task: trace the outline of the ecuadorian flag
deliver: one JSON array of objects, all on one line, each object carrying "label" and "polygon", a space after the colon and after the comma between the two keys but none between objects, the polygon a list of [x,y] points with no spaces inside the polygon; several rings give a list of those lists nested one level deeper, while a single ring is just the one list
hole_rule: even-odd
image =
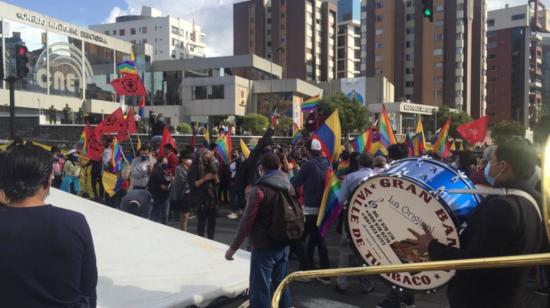
[{"label": "ecuadorian flag", "polygon": [[335,110],[326,120],[322,126],[313,134],[313,139],[316,139],[320,141],[322,147],[322,151],[326,156],[331,163],[339,158],[340,153],[341,149],[341,128],[339,119],[338,110]]}]

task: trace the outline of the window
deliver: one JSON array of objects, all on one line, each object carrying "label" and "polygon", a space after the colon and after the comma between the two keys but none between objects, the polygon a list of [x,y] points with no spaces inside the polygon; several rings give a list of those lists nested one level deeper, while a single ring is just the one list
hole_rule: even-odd
[{"label": "window", "polygon": [[179,35],[179,30],[176,26],[172,26],[171,29],[172,34]]},{"label": "window", "polygon": [[433,82],[434,84],[439,85],[443,84],[443,78],[441,77],[434,77]]},{"label": "window", "polygon": [[136,35],[136,29],[134,28],[130,28],[130,35]]},{"label": "window", "polygon": [[376,18],[376,22],[382,22],[383,20],[383,16],[379,15],[377,15]]},{"label": "window", "polygon": [[410,48],[414,46],[414,42],[412,41],[406,41],[405,43],[405,47],[408,48]]},{"label": "window", "polygon": [[380,49],[383,48],[383,43],[379,42],[376,42],[375,47],[376,49]]},{"label": "window", "polygon": [[488,25],[488,27],[492,27],[495,26],[495,20],[493,19],[488,19],[487,23]]},{"label": "window", "polygon": [[406,54],[405,56],[405,60],[408,61],[412,61],[412,57],[411,54]]},{"label": "window", "polygon": [[414,74],[414,68],[406,68],[405,70],[406,74]]},{"label": "window", "polygon": [[414,14],[407,14],[406,16],[406,20],[409,21],[414,20]]},{"label": "window", "polygon": [[412,7],[412,1],[407,1],[406,4],[407,7]]},{"label": "window", "polygon": [[456,50],[456,54],[463,54],[463,48],[461,47],[457,47]]},{"label": "window", "polygon": [[382,35],[384,31],[382,30],[384,29],[376,29],[375,34],[376,35]]},{"label": "window", "polygon": [[442,28],[444,27],[444,23],[443,20],[436,20],[434,23],[435,27],[438,28]]},{"label": "window", "polygon": [[516,20],[521,20],[525,19],[526,15],[524,13],[522,14],[516,14],[511,16],[511,20],[513,21]]},{"label": "window", "polygon": [[376,8],[383,8],[383,1],[380,0],[376,2]]},{"label": "window", "polygon": [[444,10],[444,6],[443,4],[439,4],[436,6],[436,10],[434,11],[439,12],[443,12]]},{"label": "window", "polygon": [[444,34],[435,34],[434,37],[434,41],[443,41],[444,39]]},{"label": "window", "polygon": [[141,32],[145,34],[146,32],[147,34],[147,27],[142,27],[141,30]]},{"label": "window", "polygon": [[103,34],[110,35],[110,32],[111,31],[107,30],[103,32],[105,33]]},{"label": "window", "polygon": [[125,29],[120,29],[119,32],[120,37],[121,36],[125,36]]},{"label": "window", "polygon": [[489,54],[487,57],[487,59],[495,59],[496,58],[496,54]]},{"label": "window", "polygon": [[414,82],[412,81],[407,81],[406,83],[406,87],[414,87]]},{"label": "window", "polygon": [[381,62],[382,60],[382,56],[375,56],[375,62]]},{"label": "window", "polygon": [[407,27],[406,30],[406,34],[413,34],[414,32],[414,27]]},{"label": "window", "polygon": [[433,54],[435,56],[442,56],[443,54],[443,50],[441,49],[434,49]]},{"label": "window", "polygon": [[113,30],[113,35],[116,36],[117,34],[117,30]]},{"label": "window", "polygon": [[434,64],[434,69],[439,69],[443,68],[443,63],[441,62],[437,62],[435,63]]},{"label": "window", "polygon": [[192,94],[193,92],[193,100],[196,100],[207,99],[207,87],[205,86],[194,86],[193,89]]},{"label": "window", "polygon": [[496,43],[498,42],[492,41],[494,42],[490,42],[487,44],[487,48],[490,49],[496,48],[498,44]]}]

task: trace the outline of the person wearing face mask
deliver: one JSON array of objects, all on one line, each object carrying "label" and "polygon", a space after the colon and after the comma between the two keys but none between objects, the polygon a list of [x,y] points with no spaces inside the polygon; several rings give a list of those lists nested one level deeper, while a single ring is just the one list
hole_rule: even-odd
[{"label": "person wearing face mask", "polygon": [[0,186],[1,194],[7,206],[0,209],[0,241],[3,247],[0,251],[0,288],[2,295],[0,299],[0,307],[96,307],[97,268],[93,240],[86,218],[82,214],[50,205],[45,202],[53,180],[53,158],[46,150],[34,145],[13,146],[0,161]]},{"label": "person wearing face mask", "polygon": [[150,219],[161,224],[167,224],[167,218],[169,207],[169,195],[171,180],[169,172],[169,168],[165,159],[157,162],[153,168],[153,170],[148,182],[148,189],[153,198],[153,207]]},{"label": "person wearing face mask", "polygon": [[[420,253],[428,252],[431,261],[504,256],[538,253],[544,249],[543,244],[546,240],[542,219],[540,214],[541,196],[528,182],[535,169],[536,156],[533,148],[525,140],[514,139],[495,147],[484,170],[486,180],[492,187],[518,189],[528,193],[527,197],[490,195],[476,208],[467,221],[467,225],[460,233],[460,248],[448,246],[435,240],[425,226],[423,235],[409,229],[416,239],[406,240],[416,246]],[[450,281],[447,292],[451,308],[511,308],[520,307],[521,293],[529,268],[506,268],[504,269],[470,270],[457,270],[455,275]],[[537,201],[536,205],[528,200]]]},{"label": "person wearing face mask", "polygon": [[67,155],[68,158],[64,165],[63,172],[63,179],[61,185],[61,190],[74,194],[80,194],[80,178],[81,168],[77,152],[73,149],[68,152]]},{"label": "person wearing face mask", "polygon": [[149,146],[143,144],[139,150],[139,156],[133,159],[131,163],[130,170],[130,177],[132,189],[146,189],[147,184],[150,176],[152,172],[152,167],[157,163],[156,159],[152,157]]},{"label": "person wearing face mask", "polygon": [[198,206],[197,213],[198,222],[197,225],[197,235],[204,237],[206,232],[208,238],[213,240],[215,231],[217,211],[217,199],[215,186],[219,181],[217,173],[217,169],[213,161],[213,153],[203,147],[195,156],[192,162],[188,175],[188,182],[190,189],[190,202],[194,205]]}]

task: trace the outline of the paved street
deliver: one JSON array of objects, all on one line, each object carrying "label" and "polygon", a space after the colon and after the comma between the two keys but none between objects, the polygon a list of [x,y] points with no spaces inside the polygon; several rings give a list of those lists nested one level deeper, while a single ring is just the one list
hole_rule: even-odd
[{"label": "paved street", "polygon": [[[343,308],[362,307],[368,308],[375,307],[377,303],[381,301],[390,287],[382,278],[374,277],[375,289],[373,293],[367,294],[362,293],[359,285],[356,279],[350,279],[351,285],[350,289],[344,294],[335,291],[334,284],[329,285],[325,285],[317,281],[313,281],[308,283],[297,282],[290,285],[293,305],[297,308],[308,308],[339,307]],[[238,220],[231,220],[226,217],[228,211],[227,207],[222,207],[217,222],[215,240],[225,243],[229,243],[232,239],[235,230],[238,224]],[[447,303],[445,294],[447,290],[443,289],[433,294],[418,294],[416,297],[416,304],[418,308],[438,308],[447,307]],[[333,265],[337,264],[339,244],[338,235],[333,232],[329,232],[328,238],[329,254],[330,260]],[[532,308],[543,307],[543,302],[545,298],[531,292],[526,297],[524,302],[526,307]],[[212,306],[220,308],[232,308],[237,307],[247,299],[242,297],[241,299],[220,301],[220,303]],[[194,232],[196,229],[196,219],[191,219],[189,231]],[[291,260],[291,270],[296,269],[298,265],[296,260]],[[172,226],[176,226],[176,222],[172,222]]]}]

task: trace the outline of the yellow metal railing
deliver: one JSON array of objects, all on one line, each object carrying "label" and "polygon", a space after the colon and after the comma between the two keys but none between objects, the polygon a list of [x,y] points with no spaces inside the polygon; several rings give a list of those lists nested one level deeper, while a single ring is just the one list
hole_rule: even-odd
[{"label": "yellow metal railing", "polygon": [[[521,267],[550,264],[550,253],[538,254],[470,259],[441,261],[403,264],[395,264],[379,266],[351,268],[332,269],[294,272],[287,276],[280,284],[273,295],[272,304],[273,308],[279,307],[280,299],[285,288],[292,282],[300,278],[324,278],[342,276],[353,276],[370,275],[401,272],[412,272],[442,270],[458,270],[500,268],[509,267]],[[543,158],[542,177],[543,214],[546,231],[550,239],[550,138],[549,136],[545,149]]]}]

